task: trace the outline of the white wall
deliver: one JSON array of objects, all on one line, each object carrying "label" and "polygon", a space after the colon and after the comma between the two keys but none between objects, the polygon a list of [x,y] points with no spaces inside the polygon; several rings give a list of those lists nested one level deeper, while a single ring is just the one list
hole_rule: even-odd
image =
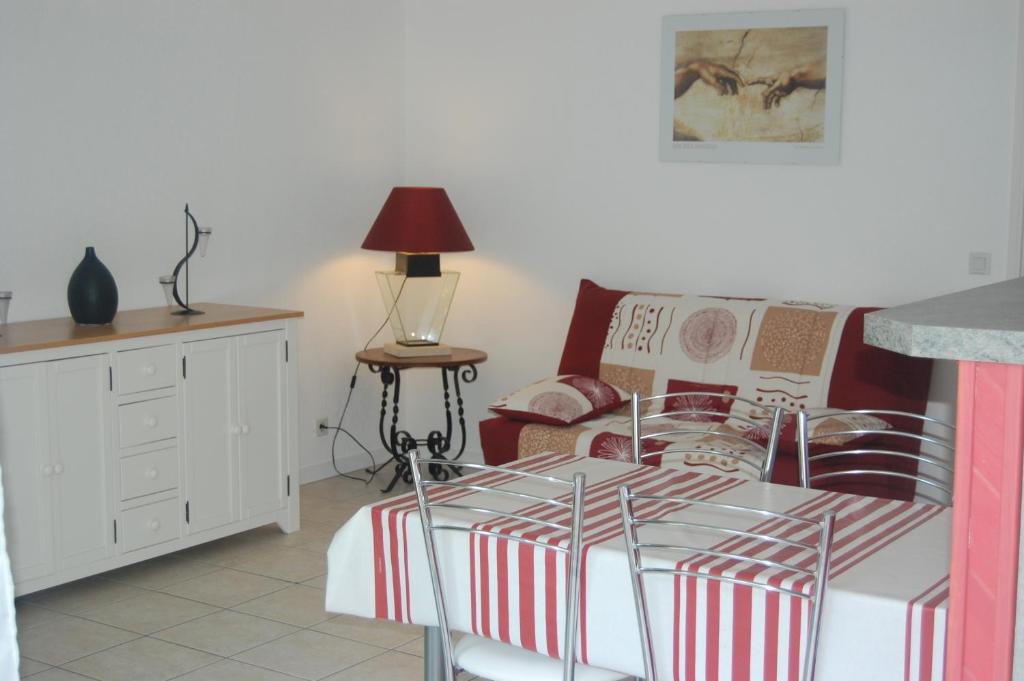
[{"label": "white wall", "polygon": [[14,290],[11,321],[67,315],[66,281],[89,244],[117,277],[122,309],[164,304],[156,277],[169,273],[182,251],[184,202],[188,201],[200,221],[215,227],[208,257],[193,266],[192,299],[305,309],[301,353],[300,442],[305,466],[325,461],[327,440],[314,435],[315,418],[337,413],[353,351],[377,316],[377,295],[368,273],[376,259],[354,253],[390,187],[402,181],[403,3],[399,0],[97,0],[78,2],[3,1],[0,13],[0,288]]},{"label": "white wall", "polygon": [[[407,11],[406,80],[406,180],[446,185],[478,251],[444,260],[464,272],[447,335],[449,342],[481,346],[493,353],[474,392],[474,420],[490,398],[555,371],[579,277],[588,276],[607,286],[684,292],[809,298],[839,303],[889,306],[1003,279],[1009,219],[1009,172],[1017,0],[848,0],[841,165],[830,168],[659,163],[657,145],[660,20],[666,14],[830,6],[835,2],[788,2],[780,6],[741,0],[662,0],[638,3],[607,0],[493,2],[465,0],[410,0]],[[992,251],[992,277],[967,275],[969,251]],[[948,371],[936,383],[951,386]]]},{"label": "white wall", "polygon": [[[338,416],[352,366],[351,358],[383,317],[371,270],[390,267],[390,257],[357,248],[391,185],[405,182],[446,185],[478,249],[444,257],[444,266],[464,272],[445,340],[490,351],[478,382],[466,390],[472,453],[479,450],[475,429],[489,399],[555,371],[578,279],[587,275],[608,286],[714,293],[809,297],[841,303],[893,304],[995,281],[1006,272],[1012,73],[1017,34],[1016,0],[848,0],[842,163],[834,168],[671,164],[657,161],[659,19],[666,14],[767,8],[750,0],[495,2],[491,0],[98,0],[70,3],[7,0],[0,10],[0,288],[15,290],[12,320],[66,315],[65,284],[86,245],[93,245],[118,279],[123,308],[161,304],[156,278],[177,260],[185,200],[215,231],[209,256],[194,268],[196,299],[304,308],[300,434],[305,477],[327,474],[327,439],[313,436],[316,418]],[[424,373],[407,379],[403,414],[416,432],[438,425],[437,376]],[[376,450],[377,379],[362,373],[348,422]],[[968,251],[993,251],[993,277],[966,275]],[[361,463],[352,446],[342,445],[345,468]]]}]

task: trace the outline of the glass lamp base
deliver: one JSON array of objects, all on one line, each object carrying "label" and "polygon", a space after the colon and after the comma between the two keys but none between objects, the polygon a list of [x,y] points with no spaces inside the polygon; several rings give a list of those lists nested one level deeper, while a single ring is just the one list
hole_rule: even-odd
[{"label": "glass lamp base", "polygon": [[436,346],[439,342],[443,331],[459,277],[458,272],[441,272],[439,276],[410,276],[398,271],[376,273],[386,312],[390,313],[390,321],[395,339],[401,346]]}]

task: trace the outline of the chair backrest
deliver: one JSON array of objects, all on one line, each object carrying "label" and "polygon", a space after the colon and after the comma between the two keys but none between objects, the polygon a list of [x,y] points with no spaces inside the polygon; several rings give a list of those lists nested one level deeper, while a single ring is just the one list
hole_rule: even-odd
[{"label": "chair backrest", "polygon": [[[647,579],[656,574],[720,582],[790,597],[809,603],[810,613],[803,659],[802,681],[812,681],[835,522],[835,512],[827,511],[815,518],[807,518],[753,508],[692,498],[636,494],[626,485],[619,488],[619,499],[647,681],[658,681],[658,652],[655,648]],[[751,530],[742,530],[716,524],[723,514],[749,519]],[[703,548],[695,538],[704,534],[735,540],[710,544],[713,548]],[[778,579],[755,580],[751,569],[758,566],[766,571],[775,570]],[[784,524],[791,530],[787,537],[773,535],[771,530]],[[793,580],[790,587],[782,586],[783,577]],[[780,521],[766,526],[757,522]],[[673,626],[673,621],[665,621],[664,626]]]},{"label": "chair backrest", "polygon": [[[438,534],[449,532],[491,537],[533,546],[537,549],[566,555],[568,560],[563,655],[563,680],[570,681],[574,678],[580,590],[582,524],[585,477],[584,473],[575,473],[571,481],[507,468],[460,462],[459,467],[470,471],[491,474],[483,479],[431,480],[423,477],[421,468],[437,463],[429,458],[420,459],[414,450],[408,456],[413,477],[441,633],[447,681],[455,681],[451,634],[441,563],[438,553]],[[500,528],[496,531],[480,528],[480,520],[489,525],[509,521],[535,529],[547,529],[552,533],[542,541]],[[488,503],[499,500],[518,500],[542,511],[519,510],[511,511],[489,508]],[[514,481],[534,483],[544,491],[536,494],[505,488]],[[435,518],[434,510],[456,512],[460,520]],[[471,503],[458,503],[462,498],[452,492],[474,492]],[[430,490],[438,490],[432,499]],[[464,525],[468,518],[476,519]]]},{"label": "chair backrest", "polygon": [[[952,502],[952,461],[955,439],[955,426],[927,416],[894,410],[860,409],[810,415],[803,411],[798,414],[797,434],[800,483],[802,487],[821,487],[827,481],[841,481],[871,476],[917,482],[919,494],[949,506]],[[815,428],[815,424],[829,418],[859,414],[879,418],[891,424],[891,428],[845,428],[840,430]],[[823,472],[812,471],[812,464],[829,464]],[[939,499],[930,492],[938,493]]]},{"label": "chair backrest", "polygon": [[[712,454],[735,459],[762,481],[770,481],[776,458],[783,423],[784,411],[781,407],[767,406],[737,395],[698,391],[688,391],[645,397],[634,391],[631,398],[633,463],[642,464],[646,459],[667,454]],[[765,445],[745,435],[750,433],[735,429],[708,430],[705,423],[714,420],[728,421],[742,428],[754,429],[764,437]],[[667,437],[672,444],[658,451],[645,452],[643,444],[646,440]],[[715,443],[732,443],[737,447],[726,450]],[[735,407],[737,401],[750,408],[741,410]],[[697,443],[696,439],[701,437],[711,442]],[[651,422],[652,428],[644,429],[645,422]]]}]

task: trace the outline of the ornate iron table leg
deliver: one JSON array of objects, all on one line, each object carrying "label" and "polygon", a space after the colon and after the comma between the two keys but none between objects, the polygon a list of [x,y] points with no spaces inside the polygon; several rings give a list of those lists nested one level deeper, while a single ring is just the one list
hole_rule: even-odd
[{"label": "ornate iron table leg", "polygon": [[[395,463],[395,475],[383,492],[390,492],[400,479],[408,483],[413,482],[408,460],[408,453],[421,445],[426,447],[432,458],[439,461],[428,466],[433,479],[448,480],[452,472],[461,475],[461,468],[451,463],[462,457],[466,446],[466,428],[463,399],[461,393],[461,382],[470,383],[476,380],[478,373],[474,365],[441,368],[445,421],[445,431],[432,430],[425,439],[416,439],[407,431],[400,429],[399,422],[401,387],[401,374],[399,369],[391,366],[369,364],[370,372],[380,374],[382,386],[381,408],[378,429],[381,442]],[[458,452],[450,459],[446,456],[452,449],[455,423],[453,419],[452,388],[454,388],[455,404],[460,441]],[[448,374],[449,370],[453,376],[450,382]]]},{"label": "ornate iron table leg", "polygon": [[[386,493],[391,491],[400,479],[408,483],[412,482],[412,477],[408,462],[408,452],[416,447],[416,443],[410,434],[398,427],[400,409],[399,405],[401,390],[401,376],[399,370],[386,365],[380,366],[370,364],[369,368],[372,373],[379,373],[382,385],[382,392],[380,416],[378,428],[380,439],[384,447],[395,462],[395,475],[387,486],[382,491]],[[391,417],[389,427],[385,430],[389,407],[389,389],[392,385],[390,405]]]}]

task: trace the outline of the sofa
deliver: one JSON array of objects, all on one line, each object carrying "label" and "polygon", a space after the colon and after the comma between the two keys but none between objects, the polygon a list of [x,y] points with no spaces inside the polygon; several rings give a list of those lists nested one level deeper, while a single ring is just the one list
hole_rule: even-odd
[{"label": "sofa", "polygon": [[[864,314],[879,308],[851,307],[792,300],[685,295],[607,289],[585,278],[580,285],[557,373],[595,378],[628,393],[638,391],[643,395],[685,391],[704,391],[740,395],[767,405],[780,406],[787,411],[772,482],[798,484],[794,415],[800,410],[875,408],[924,414],[930,385],[931,360],[907,357],[863,344]],[[631,443],[629,405],[578,424],[559,426],[500,416],[483,420],[479,426],[484,459],[488,464],[499,465],[540,453],[552,451],[626,460]],[[690,455],[674,465],[724,474],[738,473],[728,459]],[[905,484],[894,496],[908,498],[914,491]],[[860,493],[873,493],[870,485]],[[893,496],[892,490],[878,496]]]}]

